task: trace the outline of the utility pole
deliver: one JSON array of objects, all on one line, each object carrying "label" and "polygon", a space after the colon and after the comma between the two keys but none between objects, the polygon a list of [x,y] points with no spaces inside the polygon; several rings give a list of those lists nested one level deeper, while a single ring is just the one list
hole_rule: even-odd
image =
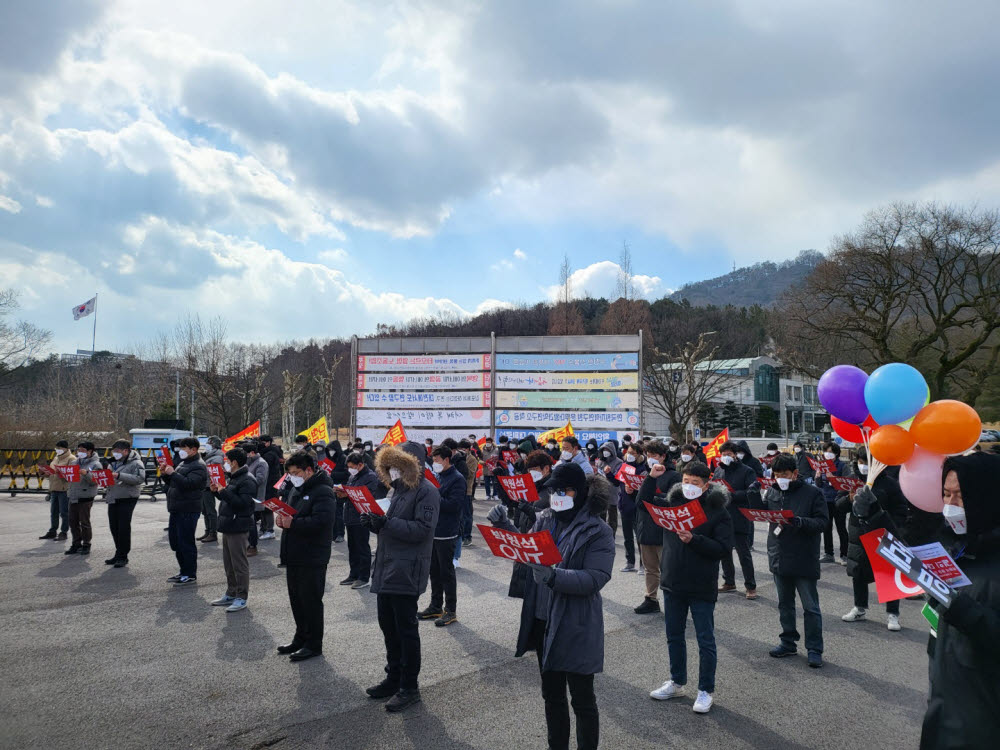
[{"label": "utility pole", "polygon": [[190,411],[191,427],[192,437],[195,433],[195,390],[192,386],[191,391],[190,400],[191,406]]},{"label": "utility pole", "polygon": [[178,421],[180,420],[180,416],[179,403],[180,392],[179,371],[175,371],[176,380],[175,391],[175,420]]}]

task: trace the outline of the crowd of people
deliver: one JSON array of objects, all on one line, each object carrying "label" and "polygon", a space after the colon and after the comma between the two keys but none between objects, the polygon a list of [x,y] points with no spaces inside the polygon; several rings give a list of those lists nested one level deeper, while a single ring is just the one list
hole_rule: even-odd
[{"label": "crowd of people", "polygon": [[[385,678],[366,692],[396,713],[419,702],[420,620],[445,628],[458,622],[457,575],[463,549],[473,545],[473,501],[480,479],[489,505],[488,523],[512,533],[550,531],[563,561],[553,566],[514,562],[507,595],[522,601],[515,655],[536,652],[550,749],[569,747],[572,705],[579,749],[599,746],[599,715],[594,676],[604,670],[603,588],[614,574],[618,530],[626,559],[619,572],[643,575],[637,617],[663,612],[670,675],[649,697],[666,701],[686,694],[688,677],[685,631],[690,613],[700,657],[692,710],[706,714],[713,705],[717,664],[713,614],[719,597],[737,593],[756,601],[758,582],[753,556],[755,525],[740,509],[786,511],[787,524],[767,524],[766,561],[776,589],[778,638],[770,657],[795,657],[801,640],[809,667],[823,667],[823,618],[817,583],[823,570],[843,565],[852,581],[854,605],[841,619],[854,623],[867,618],[874,574],[860,537],[881,528],[912,545],[940,541],[973,583],[958,590],[929,639],[931,695],[923,726],[922,747],[988,747],[1000,725],[1000,501],[995,492],[1000,456],[976,452],[947,459],[942,477],[945,513],[924,513],[906,501],[893,468],[850,491],[836,488],[830,477],[868,478],[869,463],[862,447],[845,462],[836,442],[823,445],[824,471],[801,443],[786,453],[772,443],[758,459],[745,441],[726,441],[709,462],[699,444],[650,438],[579,442],[574,436],[548,440],[477,437],[376,446],[362,440],[313,444],[299,434],[288,456],[267,434],[225,450],[219,437],[179,439],[160,468],[167,489],[168,533],[179,571],[167,580],[180,588],[197,582],[198,544],[221,543],[227,592],[210,603],[234,614],[248,607],[251,580],[248,558],[280,528],[280,566],[285,569],[295,634],[276,650],[297,662],[323,654],[323,599],[333,543],[347,542],[348,571],[340,585],[369,590],[377,596],[377,619],[385,641]],[[126,440],[117,440],[103,463],[91,442],[58,442],[51,467],[79,466],[75,482],[54,473],[49,481],[50,529],[41,539],[71,540],[65,554],[88,554],[93,540],[91,509],[100,492],[93,472],[108,468],[115,481],[103,491],[115,553],[105,563],[125,567],[131,551],[131,517],[145,480],[143,461]],[[660,528],[649,509],[680,507],[698,500],[706,518],[696,526],[675,531]],[[500,480],[511,475],[530,475],[538,500],[513,499]],[[361,511],[350,498],[350,488],[365,488],[384,512]],[[899,601],[886,604],[886,628],[900,631]],[[208,470],[221,465],[225,480]],[[743,587],[736,588],[738,561]],[[194,537],[202,518],[205,534]],[[418,606],[429,585],[426,607]]]}]

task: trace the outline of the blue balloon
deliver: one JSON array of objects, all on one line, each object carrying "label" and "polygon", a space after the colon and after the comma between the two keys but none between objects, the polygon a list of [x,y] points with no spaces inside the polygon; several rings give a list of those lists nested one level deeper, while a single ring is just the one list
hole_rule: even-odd
[{"label": "blue balloon", "polygon": [[865,402],[872,417],[879,425],[897,424],[908,420],[915,416],[925,404],[929,391],[926,381],[917,369],[905,363],[891,363],[878,368],[869,376],[864,389]]}]

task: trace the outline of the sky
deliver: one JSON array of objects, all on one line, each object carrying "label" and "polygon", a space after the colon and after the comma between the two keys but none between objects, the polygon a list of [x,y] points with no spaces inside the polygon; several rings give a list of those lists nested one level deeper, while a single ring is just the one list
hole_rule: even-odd
[{"label": "sky", "polygon": [[372,334],[377,324],[436,314],[470,315],[488,308],[555,298],[563,254],[572,262],[575,295],[612,296],[623,242],[630,247],[636,292],[651,299],[743,264],[789,258],[808,248],[825,249],[879,204],[909,199],[1000,206],[1000,98],[994,94],[1000,71],[1000,4],[993,2],[718,0],[694,3],[627,0],[476,1],[218,0],[36,0],[0,3],[0,285],[21,290],[21,316],[53,331],[56,352],[90,348],[91,318],[73,322],[70,308],[98,294],[98,349],[124,350],[194,314],[224,317],[233,337],[260,342]]}]

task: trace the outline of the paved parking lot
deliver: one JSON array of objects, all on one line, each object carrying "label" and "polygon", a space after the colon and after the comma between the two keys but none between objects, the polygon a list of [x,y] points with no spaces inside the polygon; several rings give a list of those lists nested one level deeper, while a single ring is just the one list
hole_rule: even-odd
[{"label": "paved parking lot", "polygon": [[[520,602],[506,597],[509,564],[491,557],[482,542],[465,552],[459,575],[459,623],[443,629],[423,624],[422,705],[401,716],[389,715],[362,690],[381,679],[385,651],[375,617],[375,596],[335,585],[346,573],[346,545],[336,545],[327,581],[325,657],[293,665],[273,651],[293,633],[282,570],[277,567],[278,541],[260,542],[261,554],[251,560],[250,607],[229,615],[207,603],[225,591],[220,545],[201,545],[198,586],[177,590],[164,581],[177,570],[165,535],[166,504],[142,501],[135,512],[132,563],[116,570],[102,563],[111,552],[104,505],[94,505],[94,551],[88,558],[63,556],[64,544],[36,539],[48,526],[47,504],[39,497],[0,499],[0,664],[0,745],[4,748],[430,748],[544,748],[544,721],[535,656],[513,659]],[[642,594],[641,576],[617,572],[605,590],[606,671],[596,679],[604,748],[661,748],[681,745],[702,748],[912,748],[917,745],[927,689],[926,627],[916,602],[902,602],[903,632],[888,633],[880,606],[869,623],[845,624],[839,617],[852,606],[850,581],[840,566],[825,566],[819,592],[824,615],[827,667],[809,670],[803,657],[775,661],[766,655],[779,633],[774,590],[765,571],[762,528],[758,527],[756,560],[761,598],[755,602],[727,594],[715,609],[719,659],[715,707],[706,717],[692,714],[690,698],[664,704],[651,701],[646,694],[669,676],[662,616],[633,614]],[[696,646],[689,628],[689,663],[696,676]],[[476,511],[483,517],[489,506],[481,500]],[[624,563],[619,534],[617,567]]]}]

